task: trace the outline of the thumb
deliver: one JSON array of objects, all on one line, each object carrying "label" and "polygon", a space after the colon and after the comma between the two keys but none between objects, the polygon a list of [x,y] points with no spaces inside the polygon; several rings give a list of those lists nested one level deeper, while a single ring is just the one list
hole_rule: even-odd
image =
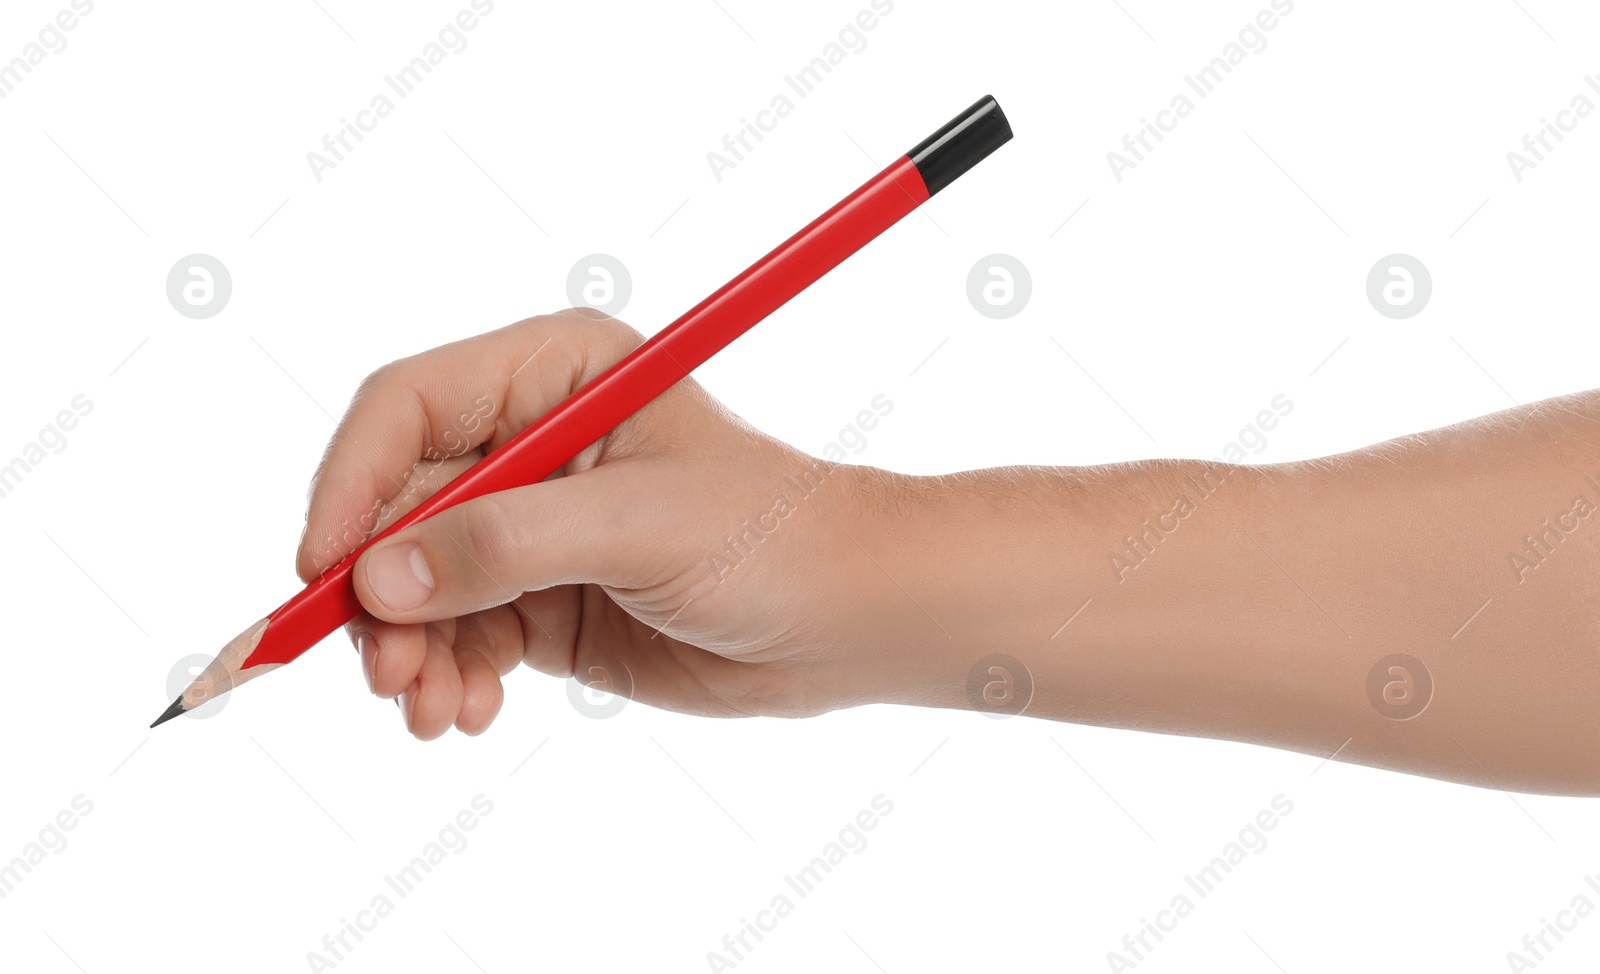
[{"label": "thumb", "polygon": [[525,592],[566,584],[589,582],[637,588],[650,584],[664,559],[639,553],[661,552],[662,520],[647,524],[646,506],[627,496],[613,469],[603,467],[533,485],[491,494],[448,508],[373,546],[358,561],[352,574],[356,593],[363,606],[376,617],[393,623],[418,623],[454,618],[512,601]]}]

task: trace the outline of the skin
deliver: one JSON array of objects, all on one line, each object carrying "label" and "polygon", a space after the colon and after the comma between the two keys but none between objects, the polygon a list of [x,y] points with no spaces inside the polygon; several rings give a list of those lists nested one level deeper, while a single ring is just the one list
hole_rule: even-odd
[{"label": "skin", "polygon": [[[364,612],[349,628],[373,693],[398,700],[407,729],[419,739],[485,731],[503,704],[502,678],[518,665],[603,686],[657,707],[707,716],[805,716],[875,702],[954,708],[990,707],[968,687],[1031,688],[1024,713],[1035,717],[1248,742],[1487,787],[1546,794],[1600,795],[1600,518],[1589,504],[1600,501],[1600,392],[1568,396],[1320,460],[1256,466],[1166,460],[1083,468],[1012,467],[921,478],[818,460],[750,428],[688,378],[541,483],[460,504],[371,548],[353,574]],[[307,581],[350,550],[351,524],[381,528],[634,348],[642,336],[598,312],[576,310],[535,318],[388,365],[363,382],[315,476],[297,570]],[[756,520],[772,528],[736,562],[724,542]],[[1379,661],[1399,652],[1412,658],[1395,669],[1368,680]],[[1143,532],[1145,554],[1135,563],[1124,539]],[[997,671],[977,664],[995,653],[1011,657]],[[1422,712],[1403,720],[1405,702],[1425,700]],[[1534,555],[1524,539],[1548,531]]]}]

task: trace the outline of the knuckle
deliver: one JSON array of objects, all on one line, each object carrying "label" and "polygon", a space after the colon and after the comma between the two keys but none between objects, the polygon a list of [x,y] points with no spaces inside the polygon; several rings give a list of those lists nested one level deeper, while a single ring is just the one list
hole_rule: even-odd
[{"label": "knuckle", "polygon": [[586,334],[594,335],[610,343],[615,343],[631,347],[643,340],[643,335],[622,320],[593,308],[578,306],[559,313],[558,318],[566,318],[579,317],[587,320],[581,326]]},{"label": "knuckle", "polygon": [[620,343],[630,351],[644,340],[643,334],[620,319],[608,318],[606,324],[611,338]]},{"label": "knuckle", "polygon": [[464,536],[466,551],[476,568],[496,580],[502,579],[517,562],[520,536],[515,519],[500,500],[490,495],[461,507],[461,531]]},{"label": "knuckle", "polygon": [[397,374],[399,366],[399,362],[391,362],[378,368],[366,376],[359,384],[353,400],[358,401],[369,396],[391,384]]}]

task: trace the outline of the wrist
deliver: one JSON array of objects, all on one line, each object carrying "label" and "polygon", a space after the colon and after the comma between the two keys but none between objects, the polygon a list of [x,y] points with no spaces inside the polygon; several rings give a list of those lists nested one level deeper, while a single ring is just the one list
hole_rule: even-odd
[{"label": "wrist", "polygon": [[985,473],[917,477],[872,467],[851,467],[845,480],[848,503],[835,558],[849,590],[843,632],[847,632],[851,703],[881,703],[965,709],[965,675],[980,658],[993,652],[994,618],[1006,597],[993,590],[1001,572],[993,545],[1009,530],[1006,513],[985,506],[978,483]]},{"label": "wrist", "polygon": [[856,627],[873,636],[856,647],[856,655],[871,658],[862,690],[872,701],[1032,715],[1130,727],[1154,698],[1188,692],[1194,678],[1191,635],[1219,597],[1249,587],[1219,552],[1236,548],[1242,523],[1239,516],[1258,485],[1258,469],[1187,460],[1087,468],[1004,468],[921,478],[856,467],[856,517],[844,557],[858,590]]}]

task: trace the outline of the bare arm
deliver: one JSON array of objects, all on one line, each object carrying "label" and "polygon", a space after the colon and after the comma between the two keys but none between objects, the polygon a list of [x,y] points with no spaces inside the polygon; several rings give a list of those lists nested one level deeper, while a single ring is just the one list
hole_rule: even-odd
[{"label": "bare arm", "polygon": [[[878,604],[898,606],[891,619],[861,620],[897,652],[874,677],[873,699],[951,707],[972,707],[969,688],[994,680],[991,707],[1004,708],[1007,680],[1033,684],[1028,714],[1070,721],[1251,742],[1484,786],[1553,794],[1600,795],[1600,516],[1600,391],[1548,401],[1326,459],[1257,467],[1166,461],[1081,469],[1010,468],[929,478],[866,474],[862,488],[878,516],[866,520],[861,543],[878,561],[857,568]],[[970,670],[994,652],[1019,659],[1023,673]]]}]

